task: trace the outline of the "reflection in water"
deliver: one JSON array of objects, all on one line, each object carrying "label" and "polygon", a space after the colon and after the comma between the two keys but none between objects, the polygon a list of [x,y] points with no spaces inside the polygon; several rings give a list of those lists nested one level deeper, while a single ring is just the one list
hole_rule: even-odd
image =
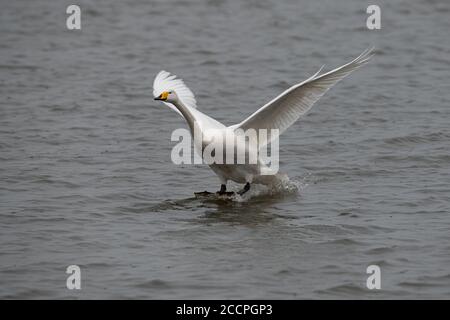
[{"label": "reflection in water", "polygon": [[193,197],[177,200],[166,200],[149,208],[142,208],[137,211],[158,212],[174,212],[175,214],[188,211],[201,213],[201,215],[194,218],[195,221],[201,223],[222,223],[224,222],[233,224],[252,225],[270,222],[281,215],[274,213],[273,207],[285,201],[293,201],[301,195],[291,192],[289,193],[280,193],[268,196],[267,194],[250,194],[246,200],[241,199],[237,200],[235,198],[227,199],[211,196],[200,198]]}]

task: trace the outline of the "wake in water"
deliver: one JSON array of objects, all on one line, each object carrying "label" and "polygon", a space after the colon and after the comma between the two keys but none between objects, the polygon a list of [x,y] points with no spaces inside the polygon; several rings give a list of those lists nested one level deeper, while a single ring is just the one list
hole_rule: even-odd
[{"label": "wake in water", "polygon": [[195,197],[198,199],[210,200],[215,201],[220,200],[224,201],[245,202],[249,201],[250,199],[271,196],[278,196],[298,194],[308,186],[304,178],[300,178],[300,180],[292,180],[285,174],[280,174],[274,183],[267,185],[253,184],[250,190],[242,195],[240,195],[236,192],[234,192],[223,195],[216,193],[195,193]]},{"label": "wake in water", "polygon": [[[137,212],[159,212],[171,210],[192,210],[196,208],[210,208],[211,205],[216,208],[225,206],[228,210],[236,205],[239,206],[243,205],[264,204],[276,202],[285,197],[300,195],[308,186],[308,181],[311,181],[311,174],[305,175],[291,180],[287,175],[283,175],[281,179],[276,183],[271,185],[264,185],[254,184],[250,190],[242,196],[236,193],[231,196],[220,195],[215,193],[210,193],[204,196],[200,196],[181,199],[168,199],[161,202],[150,207],[146,206],[142,208],[132,208]],[[240,186],[236,186],[237,191]]]}]

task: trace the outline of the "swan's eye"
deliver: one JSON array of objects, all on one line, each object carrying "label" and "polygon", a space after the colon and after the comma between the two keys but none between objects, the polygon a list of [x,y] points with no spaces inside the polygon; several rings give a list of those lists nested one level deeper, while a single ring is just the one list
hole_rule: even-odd
[{"label": "swan's eye", "polygon": [[169,93],[170,92],[164,91],[166,92],[162,92],[161,95],[161,99],[163,100],[167,100]]}]

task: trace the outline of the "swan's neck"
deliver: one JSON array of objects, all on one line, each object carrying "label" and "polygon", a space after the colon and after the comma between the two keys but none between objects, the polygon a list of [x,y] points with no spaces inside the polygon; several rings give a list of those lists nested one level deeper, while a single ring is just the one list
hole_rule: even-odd
[{"label": "swan's neck", "polygon": [[177,99],[173,104],[181,113],[187,122],[192,133],[193,134],[194,133],[194,129],[195,119],[192,113],[189,109],[189,108],[184,105],[181,101]]}]

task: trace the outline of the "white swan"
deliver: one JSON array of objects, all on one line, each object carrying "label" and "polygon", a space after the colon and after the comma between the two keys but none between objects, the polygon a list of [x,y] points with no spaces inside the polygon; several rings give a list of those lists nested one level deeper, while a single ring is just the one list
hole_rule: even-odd
[{"label": "white swan", "polygon": [[[183,80],[165,71],[160,71],[154,80],[153,89],[155,100],[160,100],[184,117],[188,124],[192,135],[196,129],[203,133],[213,128],[218,132],[229,130],[235,133],[237,129],[256,129],[278,129],[280,134],[293,124],[296,120],[310,110],[314,103],[339,81],[366,63],[373,56],[372,49],[368,49],[352,61],[324,74],[318,75],[322,69],[306,80],[291,87],[266,104],[239,124],[228,127],[197,110],[195,97],[191,90],[184,84]],[[245,187],[238,194],[242,194],[248,191],[251,183],[269,184],[280,179],[280,174],[270,174],[270,169],[258,158],[257,164],[223,164],[213,163],[209,165],[220,179],[221,187],[219,194],[226,193],[226,183],[230,180],[240,183],[245,183]],[[216,138],[205,135],[201,140],[202,149]],[[276,137],[272,136],[264,141],[258,141],[258,146],[266,145]],[[248,156],[248,145],[237,146],[237,149],[242,149]]]}]

